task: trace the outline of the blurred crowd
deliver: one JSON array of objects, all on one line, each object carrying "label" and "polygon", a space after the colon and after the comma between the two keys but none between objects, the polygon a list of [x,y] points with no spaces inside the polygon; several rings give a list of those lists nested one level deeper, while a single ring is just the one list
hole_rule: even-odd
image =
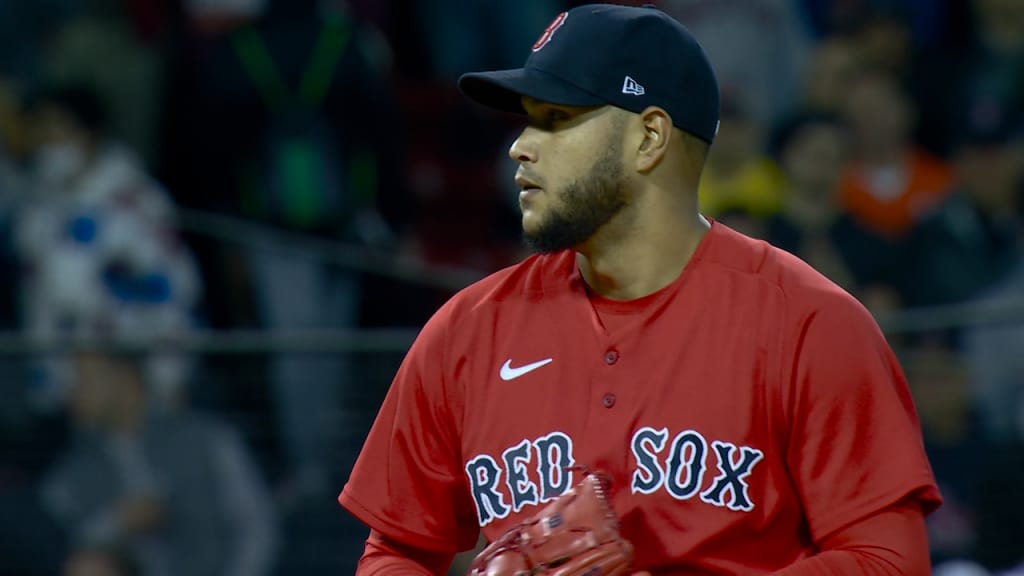
[{"label": "blurred crowd", "polygon": [[[554,14],[584,2],[540,0],[0,0],[0,330],[17,337],[1,341],[0,371],[6,382],[0,418],[0,576],[258,576],[352,572],[366,531],[333,503],[401,355],[392,353],[327,354],[296,349],[236,356],[193,351],[189,338],[206,330],[267,330],[276,333],[420,326],[456,288],[433,281],[432,266],[487,273],[523,258],[512,164],[505,155],[521,121],[482,110],[461,99],[454,82],[463,71],[516,67]],[[880,318],[924,319],[916,325],[885,325],[915,394],[926,443],[946,504],[928,519],[936,574],[1008,574],[1024,565],[1024,355],[1024,3],[1020,0],[665,0],[652,2],[684,23],[702,43],[719,76],[723,97],[721,125],[699,191],[705,215],[795,253],[855,295]],[[317,241],[406,264],[420,273],[401,275],[338,265],[270,238]],[[197,212],[255,225],[250,238],[189,224]],[[101,346],[72,346],[81,337]]]}]

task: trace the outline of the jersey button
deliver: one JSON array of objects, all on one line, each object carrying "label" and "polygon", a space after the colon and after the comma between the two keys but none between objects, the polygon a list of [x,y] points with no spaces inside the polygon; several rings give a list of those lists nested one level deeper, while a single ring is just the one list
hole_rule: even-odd
[{"label": "jersey button", "polygon": [[611,365],[615,364],[619,358],[619,353],[614,349],[610,349],[606,352],[604,357],[606,364]]},{"label": "jersey button", "polygon": [[605,394],[602,400],[602,403],[605,408],[612,408],[616,401],[616,396],[610,393],[609,394]]}]

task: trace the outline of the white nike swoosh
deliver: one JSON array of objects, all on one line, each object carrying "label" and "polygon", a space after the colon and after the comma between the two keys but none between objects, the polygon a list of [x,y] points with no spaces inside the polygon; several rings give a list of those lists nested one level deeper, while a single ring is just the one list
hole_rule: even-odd
[{"label": "white nike swoosh", "polygon": [[507,381],[515,379],[552,362],[552,357],[514,368],[511,365],[511,359],[506,360],[500,370],[500,376],[503,380]]}]

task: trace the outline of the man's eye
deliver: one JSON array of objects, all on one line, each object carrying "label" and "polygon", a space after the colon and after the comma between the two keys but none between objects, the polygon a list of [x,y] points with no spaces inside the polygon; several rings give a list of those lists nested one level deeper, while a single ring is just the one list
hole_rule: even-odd
[{"label": "man's eye", "polygon": [[551,130],[555,128],[561,123],[565,122],[571,118],[570,114],[563,110],[551,109],[542,112],[531,118],[531,124],[539,128],[546,130]]},{"label": "man's eye", "polygon": [[551,124],[564,121],[568,119],[569,115],[563,111],[559,110],[552,110],[547,113],[546,121]]}]

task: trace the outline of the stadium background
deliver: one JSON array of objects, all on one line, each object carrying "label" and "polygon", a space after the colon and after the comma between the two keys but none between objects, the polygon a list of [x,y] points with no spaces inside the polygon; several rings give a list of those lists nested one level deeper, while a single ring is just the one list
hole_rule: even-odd
[{"label": "stadium background", "polygon": [[[334,502],[400,358],[424,321],[454,290],[522,257],[511,163],[505,155],[520,121],[481,110],[461,99],[453,83],[463,71],[517,66],[552,15],[579,3],[550,0],[0,0],[0,374],[0,574],[107,574],[286,575],[351,573],[366,531]],[[691,27],[717,68],[724,95],[722,124],[700,192],[705,214],[797,253],[855,294],[875,314],[904,365],[921,413],[926,443],[947,504],[929,520],[936,570],[1006,571],[1024,564],[1024,454],[1024,3],[1017,0],[667,0],[655,3]],[[133,414],[163,431],[164,445],[133,429],[111,432],[111,421],[131,421]],[[105,499],[118,503],[107,519],[81,513],[79,502]],[[112,482],[94,471],[105,464],[122,475]],[[153,471],[170,463],[183,474],[165,477]]]}]

